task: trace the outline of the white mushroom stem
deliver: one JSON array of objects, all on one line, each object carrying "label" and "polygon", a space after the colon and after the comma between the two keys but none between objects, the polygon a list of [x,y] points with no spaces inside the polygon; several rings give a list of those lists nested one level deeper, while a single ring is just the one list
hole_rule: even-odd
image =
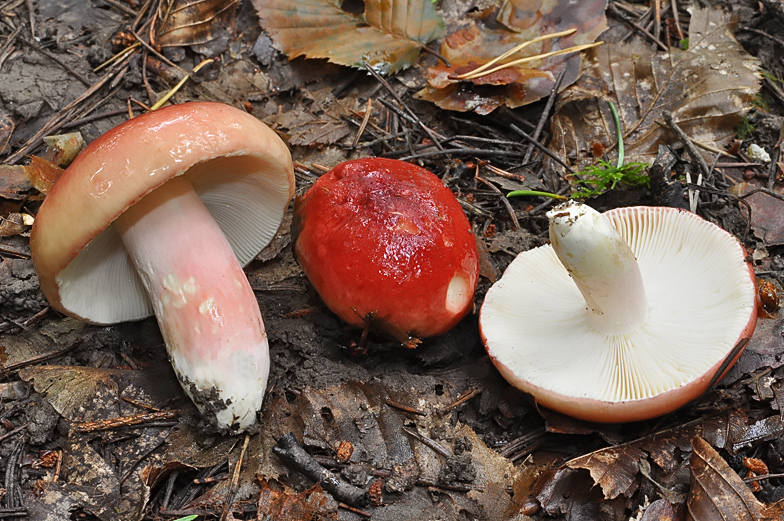
[{"label": "white mushroom stem", "polygon": [[223,430],[242,430],[254,423],[257,412],[261,407],[269,370],[268,344],[258,304],[241,267],[228,242],[188,180],[181,176],[172,179],[129,208],[114,223],[149,295],[174,368],[184,389],[205,417],[213,417]]},{"label": "white mushroom stem", "polygon": [[640,326],[648,316],[649,309],[638,263],[630,247],[608,219],[587,205],[571,202],[554,208],[547,214],[550,221],[550,241],[556,254],[573,279],[591,311],[590,321],[597,330],[609,334],[620,334],[629,332]]}]

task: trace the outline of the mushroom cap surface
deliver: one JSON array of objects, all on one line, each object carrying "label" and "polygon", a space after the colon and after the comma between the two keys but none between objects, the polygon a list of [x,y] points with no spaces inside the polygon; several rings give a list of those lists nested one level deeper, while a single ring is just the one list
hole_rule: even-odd
[{"label": "mushroom cap surface", "polygon": [[620,422],[643,420],[670,412],[698,397],[730,368],[742,352],[734,347],[752,335],[757,320],[755,277],[741,244],[731,234],[689,212],[673,208],[631,207],[612,210],[605,213],[632,249],[638,261],[650,309],[644,324],[625,334],[605,334],[590,325],[587,303],[550,245],[523,252],[509,266],[501,279],[488,291],[480,315],[480,330],[489,356],[502,375],[517,388],[533,395],[539,404],[587,421]]},{"label": "mushroom cap surface", "polygon": [[297,232],[295,251],[300,264],[318,293],[330,309],[348,323],[361,328],[370,314],[373,327],[402,341],[401,336],[427,337],[441,334],[454,326],[471,309],[478,276],[478,254],[475,239],[463,209],[450,190],[431,172],[410,163],[383,158],[366,158],[342,163],[320,178],[297,203],[295,210]]},{"label": "mushroom cap surface", "polygon": [[211,102],[192,102],[167,107],[135,117],[109,131],[91,143],[66,170],[47,195],[36,217],[30,240],[33,261],[39,276],[41,289],[53,307],[67,314],[95,324],[108,324],[145,318],[154,314],[147,294],[112,222],[129,207],[173,177],[186,176],[226,236],[241,265],[248,264],[275,235],[294,190],[294,176],[287,147],[275,132],[251,115],[228,105]]}]

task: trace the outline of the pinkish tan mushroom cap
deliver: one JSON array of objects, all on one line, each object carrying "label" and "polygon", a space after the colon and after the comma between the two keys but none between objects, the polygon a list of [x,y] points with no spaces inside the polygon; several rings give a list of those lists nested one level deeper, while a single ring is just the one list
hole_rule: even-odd
[{"label": "pinkish tan mushroom cap", "polygon": [[72,316],[102,325],[156,315],[175,373],[206,421],[223,431],[239,432],[252,425],[262,404],[270,365],[267,338],[256,298],[242,269],[275,235],[294,190],[293,166],[287,148],[273,131],[253,117],[230,106],[214,103],[190,103],[161,109],[130,120],[97,139],[80,154],[49,192],[38,214],[31,234],[31,250],[43,292],[54,307]]},{"label": "pinkish tan mushroom cap", "polygon": [[570,204],[551,210],[551,244],[519,254],[496,284],[488,291],[480,315],[480,327],[488,354],[503,376],[514,386],[533,395],[539,404],[582,419],[603,422],[637,421],[665,414],[698,397],[736,361],[741,352],[734,347],[752,335],[756,321],[755,277],[740,244],[731,234],[691,213],[671,208],[643,207],[620,208],[601,215],[584,205]]},{"label": "pinkish tan mushroom cap", "polygon": [[241,265],[247,265],[274,236],[294,191],[294,176],[288,149],[275,132],[251,115],[227,105],[209,102],[194,102],[170,106],[133,118],[96,139],[78,156],[50,191],[36,217],[30,241],[30,247],[42,290],[53,307],[67,314],[95,324],[109,324],[140,319],[153,315],[153,307],[116,230],[110,224],[129,207],[174,176],[187,177],[230,243]]}]

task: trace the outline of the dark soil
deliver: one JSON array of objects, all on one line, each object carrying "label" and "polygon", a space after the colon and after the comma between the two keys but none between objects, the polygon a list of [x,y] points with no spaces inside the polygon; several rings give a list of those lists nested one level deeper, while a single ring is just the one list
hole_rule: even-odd
[{"label": "dark soil", "polygon": [[[225,439],[204,430],[192,406],[179,390],[154,319],[111,327],[85,326],[48,309],[29,256],[28,232],[0,238],[0,362],[6,371],[0,387],[0,473],[6,481],[1,512],[27,513],[29,519],[110,519],[122,510],[122,519],[176,519],[189,513],[220,516],[228,493],[234,494],[236,519],[256,519],[259,478],[304,491],[314,484],[273,458],[269,449],[282,426],[298,425],[301,442],[317,456],[333,458],[333,445],[318,435],[304,411],[324,397],[318,392],[344,392],[361,382],[364,411],[377,395],[419,409],[443,408],[476,388],[478,392],[440,417],[429,416],[427,436],[440,442],[452,453],[426,483],[427,470],[412,465],[415,442],[399,432],[402,426],[415,429],[420,416],[409,414],[394,427],[400,443],[387,442],[385,459],[373,460],[372,450],[345,463],[332,460],[332,470],[360,488],[380,477],[385,479],[384,504],[362,506],[375,519],[496,519],[511,508],[506,486],[471,491],[470,485],[486,478],[490,464],[476,456],[486,445],[516,463],[553,468],[561,461],[739,406],[754,420],[770,415],[770,401],[754,395],[744,384],[762,373],[778,382],[783,346],[777,317],[756,349],[750,349],[720,386],[720,391],[663,418],[629,425],[597,426],[541,414],[530,398],[510,387],[490,364],[480,340],[476,316],[485,292],[517,254],[547,241],[546,199],[510,203],[521,227],[517,230],[499,196],[474,180],[475,159],[447,160],[438,157],[421,160],[462,198],[483,251],[484,261],[474,312],[450,332],[410,350],[373,333],[359,349],[361,332],[346,326],[326,308],[308,282],[292,254],[289,218],[274,241],[246,270],[259,301],[270,342],[272,367],[261,425],[249,444],[247,470],[233,490],[226,483],[193,485],[193,479],[232,475],[243,439]],[[298,192],[303,193],[321,173],[314,163],[330,166],[354,157],[386,153],[409,154],[406,145],[350,149],[357,126],[341,122],[330,143],[312,142],[296,131],[305,112],[321,116],[337,103],[360,108],[369,96],[392,100],[372,77],[317,60],[287,60],[260,29],[250,1],[243,1],[225,38],[198,46],[164,48],[163,54],[187,71],[206,57],[221,57],[221,63],[188,83],[172,100],[211,99],[243,105],[259,118],[277,124],[290,142],[297,169]],[[0,17],[0,122],[11,121],[12,132],[0,135],[2,160],[23,163],[25,154],[42,154],[44,147],[34,138],[88,88],[76,75],[93,84],[102,76],[92,70],[117,51],[115,35],[134,21],[126,10],[139,11],[138,3],[43,0],[8,3],[12,16]],[[79,130],[87,143],[126,119],[132,98],[151,105],[145,82],[159,95],[180,79],[165,65],[158,71],[135,55],[99,92],[50,133]],[[402,72],[391,85],[425,124],[445,135],[472,134],[516,139],[508,124],[537,123],[545,102],[514,110],[500,109],[486,117],[445,112],[410,97],[423,82],[422,67]],[[784,245],[765,243],[731,195],[704,194],[703,216],[735,234],[754,256],[759,277],[784,286]],[[784,78],[784,19],[760,15],[758,1],[721,2],[739,15],[738,39],[772,77]],[[784,118],[783,83],[766,80],[748,122],[754,127],[745,139],[771,151],[779,140]],[[655,488],[644,484],[621,504],[606,502],[583,476],[586,493],[554,516],[564,519],[629,519]],[[151,412],[121,400],[126,397],[179,415],[142,427],[76,434],[74,424]],[[729,462],[739,472],[744,455],[764,459],[771,473],[784,471],[784,446],[779,438],[760,441],[738,452]],[[28,186],[17,186],[1,202],[3,216],[22,212],[34,216],[42,198]],[[608,193],[591,202],[599,209],[651,202],[650,192]],[[391,428],[374,415],[363,425],[355,417],[349,423],[361,433],[354,445],[370,447],[374,431],[392,439]],[[768,504],[784,499],[784,480],[776,478],[764,481],[757,497]],[[338,421],[349,394],[317,409],[320,422]],[[530,168],[530,189],[553,189],[539,162]],[[444,11],[466,14],[473,5],[445,0]],[[725,175],[740,181],[747,169],[728,169]],[[363,519],[362,515],[340,508],[340,519]],[[39,371],[43,365],[59,368],[56,376],[48,377]],[[459,430],[464,425],[477,434],[476,444]],[[56,56],[71,72],[38,51],[39,47]],[[59,450],[62,468],[46,463]],[[153,470],[146,482],[138,471],[149,465]],[[502,158],[491,158],[498,167],[514,166]],[[35,48],[30,34],[30,17],[35,21]],[[548,515],[534,507],[529,512],[538,519]],[[518,511],[526,498],[514,496]],[[751,171],[764,178],[765,167]],[[422,64],[436,59],[423,54]],[[408,130],[421,140],[415,125]]]}]

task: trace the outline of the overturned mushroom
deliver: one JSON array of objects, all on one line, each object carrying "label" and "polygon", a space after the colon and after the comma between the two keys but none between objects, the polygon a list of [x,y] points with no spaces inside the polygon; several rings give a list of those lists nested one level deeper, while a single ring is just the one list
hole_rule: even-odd
[{"label": "overturned mushroom", "polygon": [[42,289],[53,308],[96,325],[143,319],[155,313],[177,377],[206,420],[225,432],[243,430],[254,423],[264,395],[269,368],[268,344],[257,301],[242,269],[273,238],[294,190],[293,168],[287,147],[270,128],[238,109],[218,103],[197,102],[167,107],[129,120],[92,142],[67,169],[47,196],[37,215],[31,237],[31,251]]},{"label": "overturned mushroom", "polygon": [[481,332],[490,357],[503,376],[516,387],[533,395],[542,405],[582,419],[605,422],[636,421],[668,413],[700,395],[735,363],[756,325],[755,277],[741,246],[731,234],[689,212],[671,208],[647,207],[620,208],[601,214],[582,204],[566,203],[549,212],[551,244],[521,253],[487,294],[480,315]]}]

